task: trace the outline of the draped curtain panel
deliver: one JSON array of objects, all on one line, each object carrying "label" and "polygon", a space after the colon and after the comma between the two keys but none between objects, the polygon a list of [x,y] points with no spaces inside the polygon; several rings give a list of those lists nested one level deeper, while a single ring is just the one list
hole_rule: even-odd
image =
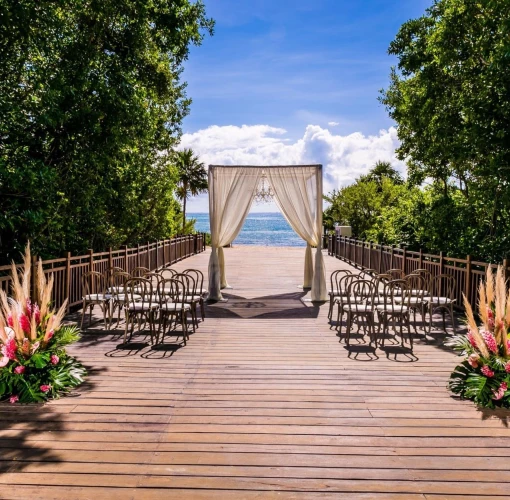
[{"label": "draped curtain panel", "polygon": [[239,233],[250,209],[260,180],[262,168],[255,168],[220,166],[209,166],[209,208],[212,250],[209,263],[209,300],[222,300],[221,289],[229,286],[226,279],[223,247],[231,243]]},{"label": "draped curtain panel", "polygon": [[[266,175],[275,195],[275,201],[292,228],[307,243],[303,284],[304,288],[311,288],[311,300],[322,301],[327,299],[325,268],[322,252],[322,165],[312,165],[310,166],[262,167],[240,166],[209,166],[209,203],[212,250],[209,265],[209,300],[222,300],[221,289],[227,287],[223,247],[231,243],[239,233],[249,211],[259,184],[262,174]],[[312,246],[317,247],[314,264],[312,256]]]}]

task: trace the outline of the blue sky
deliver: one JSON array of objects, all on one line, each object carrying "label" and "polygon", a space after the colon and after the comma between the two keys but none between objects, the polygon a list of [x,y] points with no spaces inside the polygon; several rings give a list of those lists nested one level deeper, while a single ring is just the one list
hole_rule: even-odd
[{"label": "blue sky", "polygon": [[[336,137],[344,137],[358,133],[366,137],[375,136],[393,125],[386,112],[377,100],[379,89],[387,86],[390,68],[396,61],[387,54],[387,47],[404,21],[421,16],[433,0],[204,0],[208,15],[216,20],[215,36],[205,38],[202,47],[193,47],[182,77],[188,82],[188,94],[193,100],[190,115],[184,120],[184,145],[194,147],[207,161],[218,158],[219,140],[206,142],[201,134],[210,127],[217,126],[219,131],[233,131],[232,140],[236,144],[236,130],[222,127],[263,126],[284,130],[253,137],[252,149],[259,152],[264,139],[276,137],[283,144],[294,144],[303,139],[309,126],[317,126]],[[316,160],[332,164],[331,185],[333,189],[348,181],[346,175],[334,173],[347,171],[340,156],[320,150]],[[222,134],[225,151],[229,149],[228,134]],[[227,162],[246,157],[233,154]],[[369,163],[360,165],[360,172],[369,168]],[[319,157],[322,152],[330,156]]]}]

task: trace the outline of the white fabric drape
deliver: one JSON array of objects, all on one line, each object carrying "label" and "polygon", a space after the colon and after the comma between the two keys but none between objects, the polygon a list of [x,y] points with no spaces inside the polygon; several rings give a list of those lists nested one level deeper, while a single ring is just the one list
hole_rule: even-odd
[{"label": "white fabric drape", "polygon": [[260,180],[262,169],[250,167],[231,167],[223,166],[219,167],[209,166],[209,209],[212,251],[209,262],[209,300],[222,300],[221,289],[228,286],[225,273],[225,266],[223,248],[234,240],[240,231],[248,213]]},{"label": "white fabric drape", "polygon": [[[311,300],[316,301],[322,301],[327,299],[327,292],[325,276],[325,267],[322,252],[322,170],[320,166],[312,166],[282,167],[269,167],[263,170],[275,194],[275,201],[286,219],[295,232],[308,243],[306,249],[303,288],[311,288]],[[312,246],[317,247],[314,267],[311,250]]]}]

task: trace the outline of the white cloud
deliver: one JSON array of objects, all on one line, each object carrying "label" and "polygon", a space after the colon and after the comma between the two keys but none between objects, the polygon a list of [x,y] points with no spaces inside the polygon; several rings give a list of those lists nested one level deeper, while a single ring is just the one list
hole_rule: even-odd
[{"label": "white cloud", "polygon": [[327,123],[329,124],[327,125],[334,127],[340,125],[340,123],[339,122],[331,121]]},{"label": "white cloud", "polygon": [[[181,148],[192,148],[205,164],[266,165],[282,165],[320,163],[324,169],[324,191],[328,192],[351,183],[359,176],[366,173],[378,160],[391,162],[401,173],[405,173],[404,163],[396,159],[395,150],[399,145],[396,128],[392,127],[387,130],[380,130],[377,135],[364,135],[360,131],[347,135],[337,135],[317,125],[308,125],[302,137],[295,141],[288,140],[285,129],[272,127],[268,125],[244,126],[212,126],[194,133],[182,135]],[[191,200],[190,212],[207,211],[207,196]]]}]

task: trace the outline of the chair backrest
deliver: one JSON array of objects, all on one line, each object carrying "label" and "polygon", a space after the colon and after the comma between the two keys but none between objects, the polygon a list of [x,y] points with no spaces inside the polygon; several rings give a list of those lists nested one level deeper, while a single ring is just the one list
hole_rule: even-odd
[{"label": "chair backrest", "polygon": [[187,294],[188,295],[186,283],[182,280],[171,278],[166,278],[161,281],[159,285],[159,295],[166,300],[173,303],[178,304],[184,305]]},{"label": "chair backrest", "polygon": [[376,270],[369,268],[365,268],[367,269],[362,269],[359,274],[359,277],[365,280],[371,280],[377,277],[378,273]]},{"label": "chair backrest", "polygon": [[444,297],[454,301],[455,297],[456,280],[454,276],[449,274],[441,274],[433,277],[431,281],[430,292],[432,298]]},{"label": "chair backrest", "polygon": [[130,277],[129,273],[122,271],[118,271],[113,273],[110,277],[109,281],[109,285],[111,288],[113,293],[115,294],[124,293],[124,287],[125,283]]},{"label": "chair backrest", "polygon": [[425,281],[425,286],[426,286],[425,290],[430,291],[430,287],[432,279],[433,276],[431,271],[427,269],[423,268],[419,268],[419,269],[414,270],[412,274],[417,274],[423,277]]},{"label": "chair backrest", "polygon": [[114,273],[119,272],[124,272],[124,269],[121,268],[116,266],[111,266],[113,267],[107,267],[103,273],[103,274],[105,277],[108,284],[110,282],[110,278]]},{"label": "chair backrest", "polygon": [[150,306],[154,303],[153,296],[153,285],[151,280],[145,278],[139,277],[132,277],[127,280],[124,285],[125,293],[125,298],[126,302],[131,304],[137,302],[142,302]]},{"label": "chair backrest", "polygon": [[383,294],[384,292],[384,288],[386,284],[387,283],[393,279],[391,275],[387,274],[378,274],[376,280],[376,284],[378,293]]},{"label": "chair backrest", "polygon": [[188,296],[194,296],[198,295],[196,280],[195,279],[192,275],[184,273],[180,273],[175,275],[173,279],[183,282],[186,286]]},{"label": "chair backrest", "polygon": [[396,313],[405,311],[410,305],[411,296],[409,290],[408,282],[405,280],[393,280],[386,283],[385,286],[383,296],[385,305],[391,305],[391,310]]},{"label": "chair backrest", "polygon": [[342,277],[346,275],[350,275],[352,274],[350,270],[337,270],[333,271],[330,277],[331,286],[331,290],[332,292],[336,292],[338,293],[345,290],[340,288],[339,283]]},{"label": "chair backrest", "polygon": [[144,267],[137,267],[131,272],[131,276],[134,277],[142,277],[146,274],[150,272],[150,271],[148,268]]},{"label": "chair backrest", "polygon": [[426,278],[422,275],[413,273],[406,276],[405,280],[407,284],[407,293],[418,300],[424,301],[425,295],[429,288]]},{"label": "chair backrest", "polygon": [[144,278],[147,279],[151,280],[153,284],[154,295],[155,299],[157,297],[159,301],[160,300],[162,296],[160,294],[160,286],[161,282],[165,279],[158,273],[154,272],[151,272],[144,275]]},{"label": "chair backrest", "polygon": [[82,274],[82,287],[83,295],[100,294],[104,293],[106,290],[106,284],[105,279],[103,274],[95,271],[90,271]]},{"label": "chair backrest", "polygon": [[196,289],[199,294],[202,293],[203,289],[204,281],[204,277],[203,273],[199,270],[195,269],[188,269],[184,271],[184,274],[188,274],[194,277],[196,284]]},{"label": "chair backrest", "polygon": [[169,268],[161,268],[155,272],[165,279],[171,279],[178,273],[175,269]]},{"label": "chair backrest", "polygon": [[402,269],[396,268],[394,268],[387,271],[386,270],[386,274],[388,274],[392,276],[393,280],[404,280],[405,278],[405,273]]},{"label": "chair backrest", "polygon": [[355,279],[349,284],[346,300],[350,310],[357,312],[367,312],[367,306],[370,311],[374,306],[374,299],[377,293],[377,288],[376,284],[373,280]]}]

